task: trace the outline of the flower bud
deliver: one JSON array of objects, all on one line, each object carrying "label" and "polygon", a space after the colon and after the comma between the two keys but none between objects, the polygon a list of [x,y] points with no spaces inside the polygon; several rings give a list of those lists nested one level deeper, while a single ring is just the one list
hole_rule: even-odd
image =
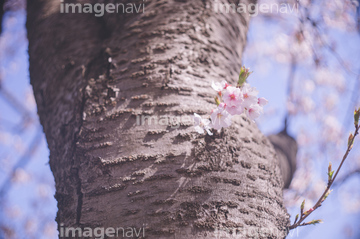
[{"label": "flower bud", "polygon": [[319,223],[323,223],[324,222],[320,219],[316,220],[312,220],[309,224],[315,225]]},{"label": "flower bud", "polygon": [[334,171],[332,171],[332,165],[330,161],[328,168],[328,179],[329,183],[332,179],[332,178]]},{"label": "flower bud", "polygon": [[215,98],[215,102],[218,107],[220,105],[220,101],[218,97],[216,96]]},{"label": "flower bud", "polygon": [[249,68],[245,68],[245,66],[242,66],[240,71],[238,83],[237,85],[241,87],[245,82],[246,80],[252,72],[249,72],[250,69]]},{"label": "flower bud", "polygon": [[301,205],[301,214],[303,214],[303,212],[305,204],[305,200],[304,200]]},{"label": "flower bud", "polygon": [[312,208],[311,208],[305,212],[304,215],[308,215],[309,214],[313,211],[315,210]]},{"label": "flower bud", "polygon": [[360,107],[357,111],[355,108],[354,115],[354,122],[356,128],[359,124],[360,111]]},{"label": "flower bud", "polygon": [[348,145],[349,149],[352,149],[354,142],[354,137],[352,133],[350,133],[348,140]]},{"label": "flower bud", "polygon": [[296,223],[299,217],[299,214],[297,214],[295,218],[294,225]]}]

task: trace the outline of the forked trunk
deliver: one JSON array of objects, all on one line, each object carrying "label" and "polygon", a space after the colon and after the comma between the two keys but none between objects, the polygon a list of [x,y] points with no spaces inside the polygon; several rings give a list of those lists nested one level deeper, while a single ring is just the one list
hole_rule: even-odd
[{"label": "forked trunk", "polygon": [[[139,1],[123,2],[136,5],[145,4],[145,13],[106,13],[102,18],[88,13],[76,14],[60,12],[60,0],[29,0],[28,5],[28,29],[31,83],[34,89],[38,110],[50,150],[50,165],[55,178],[58,207],[57,221],[59,225],[60,234],[70,227],[109,228],[124,228],[128,237],[130,228],[135,229],[132,237],[161,238],[250,238],[281,238],[286,235],[285,228],[288,223],[288,215],[283,205],[281,175],[276,163],[275,152],[266,137],[261,134],[255,124],[243,117],[236,118],[231,127],[213,136],[198,135],[187,118],[196,113],[201,115],[208,114],[215,106],[211,82],[225,80],[235,83],[241,64],[241,57],[246,41],[246,35],[250,18],[247,14],[217,13],[213,8],[222,1],[178,0]],[[142,228],[141,235],[135,236]]]}]

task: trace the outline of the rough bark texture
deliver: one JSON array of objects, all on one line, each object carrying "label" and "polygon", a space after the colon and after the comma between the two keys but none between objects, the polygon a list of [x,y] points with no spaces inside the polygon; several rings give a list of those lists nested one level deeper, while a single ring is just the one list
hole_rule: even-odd
[{"label": "rough bark texture", "polygon": [[[216,238],[220,236],[239,238],[282,238],[289,219],[282,198],[282,181],[274,150],[267,138],[260,133],[255,124],[243,117],[236,118],[232,127],[210,137],[195,133],[190,123],[182,122],[177,128],[175,123],[166,124],[164,116],[191,116],[194,112],[202,115],[207,114],[215,107],[211,82],[225,79],[230,82],[236,82],[250,16],[238,14],[222,14],[213,12],[212,1],[160,0],[146,2],[144,14],[108,14],[98,19],[92,14],[60,14],[58,0],[30,0],[28,4],[28,30],[31,80],[34,90],[41,122],[44,128],[50,151],[50,165],[56,181],[56,196],[59,209],[56,220],[65,226],[116,227],[145,227],[145,238]],[[160,124],[138,125],[137,120],[142,116],[163,117]]]}]

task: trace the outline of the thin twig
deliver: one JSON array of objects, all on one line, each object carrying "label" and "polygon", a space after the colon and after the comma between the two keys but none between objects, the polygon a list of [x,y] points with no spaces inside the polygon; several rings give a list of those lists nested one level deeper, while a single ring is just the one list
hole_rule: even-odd
[{"label": "thin twig", "polygon": [[335,175],[328,181],[328,184],[325,190],[317,202],[312,208],[314,210],[304,212],[301,209],[301,214],[299,220],[289,227],[290,230],[300,226],[308,225],[310,224],[301,224],[309,215],[322,205],[322,203],[324,200],[335,180],[341,168],[349,154],[352,148],[355,138],[359,133],[360,126],[356,125],[354,133],[354,138],[353,136],[351,140],[349,140],[347,149],[337,170],[336,171]]}]

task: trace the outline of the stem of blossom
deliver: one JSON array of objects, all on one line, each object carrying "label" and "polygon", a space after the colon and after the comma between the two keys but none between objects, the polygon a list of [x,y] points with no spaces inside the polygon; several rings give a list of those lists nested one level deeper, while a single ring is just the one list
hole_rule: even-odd
[{"label": "stem of blossom", "polygon": [[[342,166],[349,154],[352,148],[355,138],[359,133],[360,126],[356,125],[353,137],[349,138],[348,142],[348,146],[346,151],[338,168],[335,173],[335,175],[330,179],[329,177],[329,181],[327,186],[324,192],[313,207],[313,211],[307,211],[307,213],[303,213],[303,206],[304,202],[302,203],[301,208],[301,213],[299,221],[295,222],[294,224],[289,227],[289,230],[295,229],[296,227],[319,223],[321,221],[319,220],[314,220],[310,222],[306,223],[302,223],[311,213],[321,206],[323,201],[325,200],[328,195],[330,191],[330,188],[335,180]],[[318,221],[316,222],[314,223],[314,221]]]},{"label": "stem of blossom", "polygon": [[319,223],[320,223],[324,222],[320,219],[321,220],[313,220],[309,222],[300,224],[299,226],[300,226],[315,225]]}]

